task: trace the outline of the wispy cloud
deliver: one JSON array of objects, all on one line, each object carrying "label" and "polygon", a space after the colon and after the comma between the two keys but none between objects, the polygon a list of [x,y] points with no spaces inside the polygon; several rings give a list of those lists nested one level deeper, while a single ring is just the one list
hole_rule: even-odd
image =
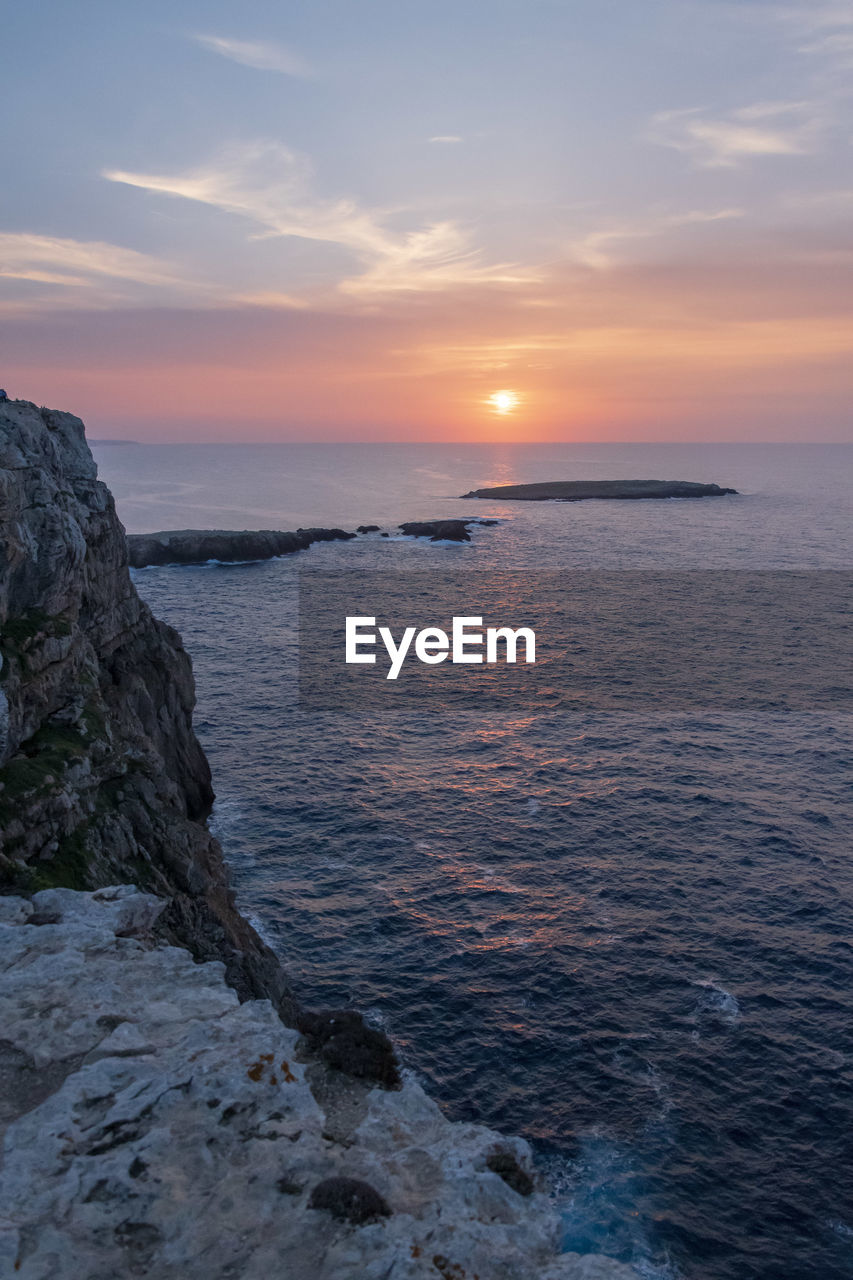
[{"label": "wispy cloud", "polygon": [[412,229],[399,231],[388,225],[400,212],[367,209],[350,199],[323,200],[313,195],[310,166],[305,158],[278,143],[266,142],[228,150],[214,162],[182,174],[168,175],[109,170],[103,175],[110,180],[151,191],[204,203],[226,212],[242,215],[258,227],[257,236],[295,237],[342,246],[355,256],[362,270],[355,276],[339,281],[340,290],[349,294],[362,294],[433,290],[468,284],[513,284],[532,279],[531,275],[507,264],[485,264],[467,232],[451,221],[437,221]]},{"label": "wispy cloud", "polygon": [[286,46],[274,41],[253,41],[239,40],[206,34],[194,34],[191,38],[203,48],[245,66],[260,70],[272,71],[300,78],[310,77],[314,72],[304,59]]},{"label": "wispy cloud", "polygon": [[175,284],[177,279],[166,264],[151,256],[105,242],[95,241],[87,242],[28,233],[0,233],[0,277],[80,287],[87,287],[104,278],[148,284]]},{"label": "wispy cloud", "polygon": [[775,15],[784,25],[802,35],[828,33],[853,28],[853,4],[848,0],[842,0],[838,3],[818,3],[780,6]]},{"label": "wispy cloud", "polygon": [[181,305],[211,299],[211,289],[206,283],[185,279],[168,263],[154,256],[103,241],[85,241],[26,232],[0,232],[0,312],[13,314],[74,308],[83,310],[118,309],[140,305]]},{"label": "wispy cloud", "polygon": [[813,214],[825,213],[831,216],[837,214],[848,214],[853,208],[853,188],[838,188],[824,191],[813,191],[789,193],[782,198],[781,203],[784,208],[799,211],[807,211]]},{"label": "wispy cloud", "polygon": [[341,282],[342,291],[349,294],[361,294],[440,290],[475,285],[516,285],[533,282],[535,275],[510,264],[483,265],[480,252],[471,246],[468,234],[451,221],[444,221],[398,236],[385,236],[379,252],[373,254],[373,260],[362,274]]},{"label": "wispy cloud", "polygon": [[698,166],[709,168],[734,167],[757,157],[805,155],[815,150],[824,126],[823,113],[813,102],[763,102],[744,107],[717,118],[698,107],[659,113],[653,118],[648,137],[650,141],[686,153]]},{"label": "wispy cloud", "polygon": [[844,360],[853,339],[853,324],[848,317],[810,318],[808,325],[784,319],[775,320],[719,321],[674,325],[664,317],[647,325],[606,324],[586,328],[581,321],[554,332],[537,331],[520,340],[442,343],[434,340],[388,353],[408,365],[409,376],[469,373],[472,369],[485,373],[512,368],[517,379],[522,379],[527,368],[550,368],[549,364],[530,361],[539,354],[553,357],[553,367],[567,374],[574,368],[583,379],[599,368],[605,378],[626,361],[637,371],[647,366],[655,382],[660,377],[662,352],[666,363],[684,373],[691,366],[707,378],[709,367],[756,372],[762,368],[789,368],[816,360]]},{"label": "wispy cloud", "polygon": [[616,264],[617,256],[613,251],[613,247],[637,240],[647,240],[666,235],[680,228],[742,218],[746,211],[736,208],[727,208],[714,211],[691,210],[686,212],[667,215],[632,224],[620,224],[591,232],[576,240],[569,247],[571,260],[594,269],[607,269]]},{"label": "wispy cloud", "polygon": [[[780,20],[794,35],[799,53],[810,56],[822,64],[832,83],[840,73],[848,72],[853,66],[853,3],[831,4],[818,4],[782,9],[779,14]],[[840,87],[847,89],[846,83]]]},{"label": "wispy cloud", "polygon": [[233,304],[277,310],[306,310],[309,305],[306,301],[293,295],[274,290],[255,290],[257,291],[233,295],[229,300]]},{"label": "wispy cloud", "polygon": [[845,30],[828,32],[818,34],[800,47],[800,53],[824,55],[828,59],[831,66],[845,70],[853,66],[853,26]]},{"label": "wispy cloud", "polygon": [[429,138],[428,142],[432,144],[459,144],[463,142],[463,137],[456,135],[437,135]]}]

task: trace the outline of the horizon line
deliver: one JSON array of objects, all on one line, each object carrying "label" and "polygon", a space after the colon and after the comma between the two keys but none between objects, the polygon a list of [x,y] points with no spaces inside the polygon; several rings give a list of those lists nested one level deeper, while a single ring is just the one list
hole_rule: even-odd
[{"label": "horizon line", "polygon": [[430,438],[409,440],[391,439],[305,439],[195,440],[141,440],[133,438],[107,437],[90,438],[86,435],[86,441],[91,446],[129,445],[144,446],[156,445],[165,447],[214,445],[227,447],[304,444],[309,445],[451,445],[455,447],[481,447],[485,445],[519,446],[534,445],[594,445],[598,446],[677,445],[703,446],[714,445],[738,446],[799,445],[808,446],[839,445],[853,447],[853,440],[790,440],[786,439],[716,440],[665,439],[635,440],[560,439],[512,440],[500,439],[456,441]]}]

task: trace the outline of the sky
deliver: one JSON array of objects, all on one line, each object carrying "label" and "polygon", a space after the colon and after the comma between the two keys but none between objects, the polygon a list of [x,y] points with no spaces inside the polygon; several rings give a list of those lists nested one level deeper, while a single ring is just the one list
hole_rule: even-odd
[{"label": "sky", "polygon": [[79,413],[92,435],[145,440],[853,440],[853,0],[450,0],[148,1],[30,0],[4,14],[0,202],[0,382],[11,395]]}]

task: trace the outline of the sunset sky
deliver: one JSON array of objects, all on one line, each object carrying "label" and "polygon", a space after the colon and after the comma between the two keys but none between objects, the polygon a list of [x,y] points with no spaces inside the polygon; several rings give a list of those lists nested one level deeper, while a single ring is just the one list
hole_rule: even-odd
[{"label": "sunset sky", "polygon": [[10,394],[78,412],[94,434],[155,440],[369,439],[554,440],[850,440],[853,381],[853,1],[787,5],[779,0],[331,0],[224,3],[29,0],[4,14],[2,170],[0,213],[0,382]]}]

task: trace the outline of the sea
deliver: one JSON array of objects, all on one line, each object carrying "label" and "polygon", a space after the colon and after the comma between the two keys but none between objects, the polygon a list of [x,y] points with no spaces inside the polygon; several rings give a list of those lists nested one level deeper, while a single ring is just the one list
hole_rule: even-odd
[{"label": "sea", "polygon": [[[298,694],[298,576],[310,571],[571,573],[677,571],[849,571],[853,566],[853,446],[818,444],[281,444],[95,446],[96,460],[127,530],[381,525],[384,531],[262,563],[147,568],[133,573],[138,590],[159,617],[178,628],[192,657],[197,685],[196,728],[211,763],[217,797],[212,820],[230,865],[239,904],[275,949],[306,1004],[357,1007],[392,1035],[403,1061],[450,1115],[526,1136],[563,1217],[565,1250],[608,1253],[651,1280],[838,1280],[853,1276],[853,729],[848,704],[791,710],[661,704],[639,715],[530,702],[483,709],[415,703],[394,711],[306,706]],[[475,487],[557,478],[713,480],[738,495],[698,500],[511,503],[458,498]],[[400,537],[401,521],[472,515],[499,521],[474,529],[468,545]]]}]

